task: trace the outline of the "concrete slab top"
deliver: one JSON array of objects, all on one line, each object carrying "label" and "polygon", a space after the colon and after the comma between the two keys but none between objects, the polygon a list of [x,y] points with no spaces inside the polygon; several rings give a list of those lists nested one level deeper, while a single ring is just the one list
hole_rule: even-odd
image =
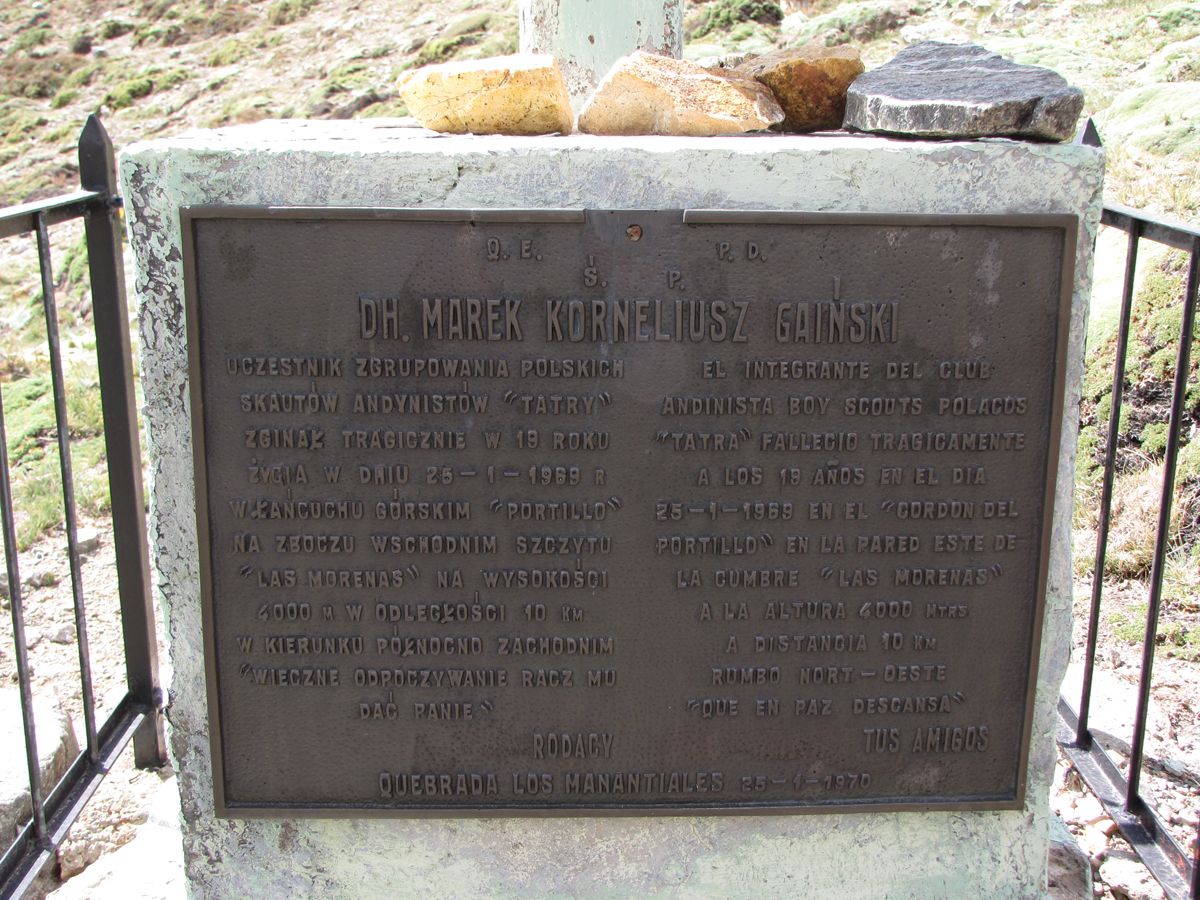
[{"label": "concrete slab top", "polygon": [[1101,156],[1101,149],[1074,143],[1041,143],[1000,138],[968,140],[907,140],[876,135],[836,132],[797,135],[769,133],[706,137],[662,136],[600,136],[579,134],[526,137],[490,135],[444,135],[424,129],[407,118],[381,119],[349,120],[269,120],[225,128],[189,130],[174,136],[133,143],[124,149],[123,156],[177,150],[280,152],[310,151],[321,152],[390,153],[402,152],[440,155],[590,151],[634,151],[655,154],[702,151],[744,154],[780,153],[891,152],[920,155],[955,150],[970,150],[990,155],[1019,153],[1078,163]]}]

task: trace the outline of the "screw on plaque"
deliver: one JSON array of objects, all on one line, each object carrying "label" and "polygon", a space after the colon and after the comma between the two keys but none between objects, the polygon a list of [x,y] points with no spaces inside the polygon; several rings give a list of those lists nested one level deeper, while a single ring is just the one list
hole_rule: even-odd
[{"label": "screw on plaque", "polygon": [[642,226],[634,224],[626,228],[626,234],[629,240],[635,242],[640,240],[643,234]]}]

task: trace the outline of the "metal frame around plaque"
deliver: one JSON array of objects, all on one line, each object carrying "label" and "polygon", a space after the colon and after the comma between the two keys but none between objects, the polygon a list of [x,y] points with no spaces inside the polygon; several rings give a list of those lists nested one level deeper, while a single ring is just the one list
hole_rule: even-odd
[{"label": "metal frame around plaque", "polygon": [[[195,460],[198,542],[215,805],[218,816],[259,817],[259,816],[363,816],[679,815],[721,813],[725,814],[795,813],[794,812],[964,809],[1020,809],[1023,806],[1053,520],[1055,481],[1059,451],[1067,348],[1078,220],[1074,215],[905,215],[906,214],[808,213],[770,210],[452,210],[452,209],[339,209],[306,207],[240,207],[240,206],[187,207],[181,210],[194,458]],[[644,251],[647,255],[659,254],[642,274],[648,279],[653,272],[662,269],[663,256],[669,256],[672,247],[695,240],[699,230],[727,229],[719,234],[708,234],[703,246],[721,243],[710,238],[731,235],[729,229],[746,229],[757,234],[764,229],[776,229],[767,233],[775,242],[774,256],[779,249],[780,235],[799,234],[801,228],[821,228],[826,235],[860,226],[910,235],[915,229],[962,233],[978,228],[1044,233],[1052,243],[1059,242],[1049,258],[1057,263],[1057,272],[1038,272],[1045,279],[1052,279],[1053,297],[1045,296],[1045,304],[1053,309],[1044,310],[1053,319],[1056,334],[1046,342],[1048,352],[1038,360],[1043,365],[1053,365],[1053,374],[1045,381],[1045,403],[1038,406],[1038,421],[1029,422],[1031,428],[1044,426],[1044,464],[1040,465],[1034,494],[1040,500],[1040,519],[1036,524],[1038,545],[1026,549],[1037,571],[1031,576],[1030,593],[1023,608],[1023,618],[1027,620],[1028,640],[1017,649],[1024,658],[1018,668],[1025,680],[1020,690],[1020,709],[1010,711],[1015,715],[1013,727],[1020,733],[1007,743],[1006,770],[1011,770],[1012,789],[984,797],[964,797],[960,792],[953,795],[886,793],[883,796],[861,788],[857,795],[845,793],[818,798],[804,792],[800,781],[794,781],[794,796],[756,796],[752,783],[747,794],[744,772],[730,772],[720,791],[709,789],[709,792],[721,796],[701,799],[666,798],[657,794],[645,802],[609,796],[591,800],[579,798],[568,801],[557,791],[559,776],[566,777],[562,765],[553,769],[555,797],[517,801],[507,788],[495,796],[469,790],[464,800],[445,800],[436,782],[432,784],[439,791],[439,800],[404,802],[396,798],[335,796],[312,800],[312,784],[303,784],[298,797],[248,798],[231,789],[229,779],[238,773],[246,758],[255,759],[254,753],[239,755],[236,763],[231,763],[231,754],[242,749],[226,741],[244,742],[247,739],[247,722],[277,714],[277,702],[287,694],[287,690],[265,691],[264,705],[250,710],[239,722],[237,736],[231,737],[227,717],[238,714],[245,701],[247,672],[253,673],[252,663],[241,664],[238,673],[227,671],[225,689],[229,696],[222,694],[221,670],[219,664],[222,653],[233,653],[232,642],[218,636],[218,618],[232,614],[236,598],[230,594],[215,597],[233,581],[234,560],[223,558],[219,563],[214,529],[220,528],[222,539],[228,537],[228,526],[218,526],[214,521],[217,502],[209,473],[216,461],[209,456],[210,451],[220,455],[228,442],[228,435],[214,452],[214,423],[206,418],[206,378],[218,379],[217,364],[222,353],[234,353],[223,346],[211,351],[210,356],[203,345],[209,325],[219,332],[222,325],[220,317],[231,313],[220,305],[226,303],[221,293],[207,294],[206,282],[234,283],[239,279],[255,277],[240,269],[253,269],[265,259],[274,264],[276,255],[298,254],[295,257],[296,282],[280,290],[303,289],[302,283],[318,281],[322,267],[330,265],[335,252],[354,256],[363,252],[357,242],[362,234],[354,229],[368,222],[373,228],[397,232],[378,239],[392,242],[388,246],[403,246],[405,238],[419,242],[421,232],[412,229],[441,226],[475,236],[479,255],[489,252],[484,247],[489,229],[499,235],[500,245],[513,251],[490,260],[493,270],[508,267],[498,282],[491,276],[487,265],[476,259],[477,271],[463,272],[466,264],[449,253],[462,247],[463,234],[446,245],[446,257],[456,264],[441,277],[467,283],[445,291],[448,293],[488,295],[488,286],[503,283],[500,294],[519,292],[511,284],[522,284],[537,301],[544,295],[537,292],[561,290],[562,279],[543,287],[542,281],[554,282],[554,278],[543,279],[540,270],[535,273],[530,247],[521,247],[522,241],[512,229],[531,227],[543,230],[537,233],[540,246],[545,247],[545,228],[575,228],[580,234],[564,235],[588,244],[589,248],[610,250],[611,261],[616,262],[625,253]],[[330,250],[330,256],[302,252],[277,243],[246,243],[247,236],[259,226],[291,225],[298,229],[314,229],[321,231],[320,237],[307,239],[312,246]],[[338,729],[354,730],[353,718],[347,716],[346,721],[290,721],[297,741],[307,740],[308,759],[319,755],[319,748],[335,738]],[[200,228],[224,223],[239,230],[237,239],[228,238],[228,246],[218,243],[205,249],[198,246],[201,243]],[[386,349],[395,354],[420,351],[470,357],[476,350],[471,345],[457,351],[448,351],[444,345],[402,347],[399,343]],[[280,338],[280,315],[257,324],[267,332],[255,351],[265,358],[271,351],[266,348]],[[369,293],[392,290],[387,285],[347,285],[345,294],[335,302],[352,303]],[[512,616],[503,627],[509,631],[519,631],[524,624],[517,621],[516,611],[525,598],[514,593],[497,602],[511,608]],[[663,777],[650,780],[666,789],[671,760],[659,757],[640,767],[651,772],[656,764]],[[406,729],[401,725],[390,723],[391,731],[381,731],[378,724],[359,726],[365,735],[373,726],[382,737],[381,744],[402,737]],[[416,303],[417,294],[436,290],[437,278],[426,273],[424,281],[413,288],[406,302]],[[625,497],[624,510],[635,507],[653,511],[653,500],[636,495]],[[612,288],[601,282],[599,289],[608,300],[613,294],[630,288],[628,281],[619,282],[614,275]],[[648,347],[632,346],[627,351],[625,359],[636,361],[659,345],[651,341]],[[290,777],[321,781],[325,770],[291,771]],[[513,275],[515,263],[512,258],[529,251],[529,268]],[[318,312],[312,295],[298,308],[302,315],[315,315]],[[506,781],[515,764],[507,757],[495,766]],[[665,284],[648,291],[655,304],[661,297],[672,299]],[[286,635],[300,633],[286,623],[272,623],[268,629]],[[488,654],[489,661],[480,664],[498,667],[501,663],[520,669],[521,660],[508,660],[498,664],[494,655]],[[499,348],[507,353],[516,369],[517,356],[528,350],[526,347]],[[666,474],[686,461],[668,457],[660,463]],[[329,352],[344,351],[348,361],[355,349],[333,340]],[[376,602],[388,592],[377,590],[361,599],[364,606]],[[280,347],[281,356],[313,352],[299,347]],[[244,299],[228,301],[243,314],[253,305]],[[714,761],[712,768],[731,768],[731,755]],[[216,480],[217,491],[231,483],[224,469]],[[277,742],[276,750],[284,761],[280,765],[292,765],[294,762]],[[688,371],[696,386],[701,386],[699,370],[693,365]],[[572,257],[568,266],[572,271],[582,268],[582,259]],[[768,302],[763,296],[750,299],[752,310]],[[694,761],[680,767],[686,778],[696,768]],[[744,260],[725,260],[734,268],[749,262],[749,249]],[[575,346],[576,355],[596,348],[588,343]],[[753,692],[742,691],[748,716]],[[604,561],[620,569],[623,560],[615,556]],[[774,467],[791,458],[792,454],[768,461]],[[257,569],[247,563],[242,563],[242,577]],[[602,769],[605,767],[588,760],[580,768]],[[499,529],[507,541],[517,529]],[[279,734],[287,731],[287,723],[272,725]],[[658,236],[665,233],[669,247],[656,243]],[[574,709],[582,702],[574,698],[563,706]],[[558,598],[549,593],[542,600],[557,605]],[[790,658],[780,663],[790,671],[796,667]],[[362,738],[357,741],[371,753],[370,740]],[[707,460],[703,464],[719,467],[725,460]],[[707,650],[713,661],[719,661],[720,651]],[[214,340],[230,340],[230,334],[216,333]],[[803,719],[796,719],[807,731],[815,727]],[[268,377],[260,387],[277,385],[277,381]],[[304,735],[304,729],[318,729],[317,737]],[[320,631],[323,623],[311,621],[311,630]],[[762,497],[773,496],[770,486],[763,487]],[[777,391],[794,387],[786,382],[776,385]],[[691,365],[702,359],[693,352],[688,361]],[[443,768],[454,768],[443,752]],[[275,276],[280,273],[277,264],[267,266]],[[590,381],[565,387],[593,387]],[[363,628],[380,624],[368,621],[364,613]],[[340,659],[347,671],[356,663]],[[246,460],[239,459],[233,465],[244,469]],[[701,465],[701,459],[687,460],[687,465]],[[847,598],[846,605],[856,604],[861,598]],[[708,283],[698,290],[719,290]],[[631,422],[619,419],[616,424],[632,427]],[[449,723],[447,727],[463,729],[462,723]],[[737,741],[725,741],[722,747],[731,748]],[[1005,297],[999,302],[1012,304],[1014,297]],[[249,494],[249,487],[236,487],[242,494]],[[680,569],[686,568],[687,560],[676,561]],[[418,770],[432,767],[419,760]],[[698,682],[695,691],[703,693],[705,686]],[[886,558],[881,565],[886,572],[887,564],[894,561]],[[261,643],[255,660],[261,664]],[[353,231],[353,236],[339,235],[340,231]],[[328,768],[335,773],[339,771],[339,763]],[[803,563],[814,563],[814,557],[805,557]],[[348,769],[355,761],[340,761]],[[498,348],[486,346],[494,357]],[[318,470],[321,464],[314,460],[311,468]],[[884,722],[890,724],[897,720],[884,716]],[[363,267],[371,264],[369,260],[358,260]],[[551,429],[552,423],[543,421],[541,426]],[[323,303],[335,304],[326,294]],[[425,247],[425,258],[435,254]],[[341,387],[363,387],[352,382]],[[244,339],[247,333],[244,327],[238,333]],[[405,695],[404,703],[409,703],[414,696]],[[913,275],[915,284],[925,276]],[[390,665],[403,666],[403,661],[393,661]],[[539,668],[553,666],[543,660]],[[528,763],[526,769],[538,767],[537,763]],[[575,688],[577,692],[588,692],[586,687]],[[876,622],[866,629],[874,633]],[[685,602],[692,607],[701,600]],[[715,349],[704,351],[717,357]],[[421,589],[433,593],[429,584]],[[356,696],[368,692],[351,690]],[[336,668],[326,659],[326,668]],[[880,366],[887,362],[886,356],[880,359]],[[349,465],[354,461],[348,457],[343,461]],[[312,654],[301,661],[312,662]],[[221,409],[221,418],[225,419],[226,409]],[[437,563],[426,564],[431,571]],[[836,382],[827,386],[836,391]],[[513,786],[516,786],[516,772],[513,773]],[[632,227],[639,226],[635,238]],[[627,763],[628,770],[639,767]],[[457,593],[470,593],[471,587]],[[552,768],[547,762],[539,768]],[[368,523],[363,523],[363,538]],[[262,634],[250,636],[265,639]],[[775,348],[780,356],[783,348]],[[469,741],[471,731],[463,739]],[[911,304],[917,300],[905,298]]]}]

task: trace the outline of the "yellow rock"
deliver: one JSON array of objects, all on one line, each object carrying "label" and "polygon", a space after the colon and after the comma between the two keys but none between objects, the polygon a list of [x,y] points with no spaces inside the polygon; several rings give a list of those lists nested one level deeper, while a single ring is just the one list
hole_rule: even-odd
[{"label": "yellow rock", "polygon": [[424,126],[435,131],[453,133],[532,135],[571,131],[573,116],[567,89],[557,61],[550,55],[518,54],[507,56],[432,65],[405,73],[398,84],[398,91],[412,115]]},{"label": "yellow rock", "polygon": [[793,132],[835,129],[842,128],[848,86],[865,70],[858,51],[847,46],[829,47],[806,45],[769,53],[743,63],[736,71],[759,81],[771,89],[786,115],[781,130]]},{"label": "yellow rock", "polygon": [[730,70],[705,69],[693,63],[638,51],[617,61],[580,112],[579,129],[587,133],[629,135],[650,134],[702,136],[763,130],[783,120],[783,112],[769,90],[754,79]]}]

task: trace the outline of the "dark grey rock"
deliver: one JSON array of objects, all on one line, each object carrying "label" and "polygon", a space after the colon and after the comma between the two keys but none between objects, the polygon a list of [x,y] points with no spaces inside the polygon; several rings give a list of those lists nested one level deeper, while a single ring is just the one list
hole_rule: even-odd
[{"label": "dark grey rock", "polygon": [[77,530],[76,542],[76,546],[80,554],[89,554],[97,550],[101,543],[101,538],[100,533],[97,529],[89,527],[82,527]]},{"label": "dark grey rock", "polygon": [[1051,815],[1049,823],[1048,892],[1051,900],[1076,900],[1093,897],[1092,867],[1087,855],[1079,845],[1063,821],[1056,815]]},{"label": "dark grey rock", "polygon": [[863,74],[849,87],[844,125],[848,129],[920,137],[955,138],[1002,136],[1061,141],[1072,138],[1083,106],[1083,94],[1055,72],[1045,68],[1017,64],[974,44],[952,44],[929,41],[906,48],[884,66]]},{"label": "dark grey rock", "polygon": [[58,577],[55,571],[49,568],[37,568],[23,580],[26,587],[31,588],[51,587],[58,583]]}]

